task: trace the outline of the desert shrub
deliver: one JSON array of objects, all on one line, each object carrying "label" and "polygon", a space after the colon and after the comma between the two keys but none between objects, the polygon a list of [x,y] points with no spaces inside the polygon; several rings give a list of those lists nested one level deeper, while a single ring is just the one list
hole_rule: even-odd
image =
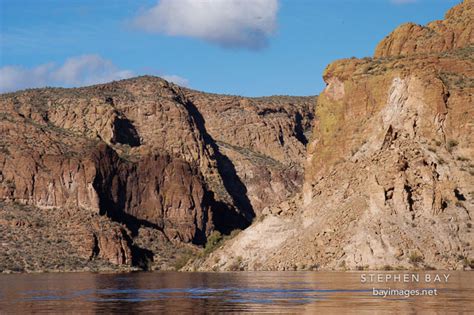
[{"label": "desert shrub", "polygon": [[242,270],[241,265],[243,260],[241,256],[238,256],[234,262],[229,266],[229,270],[232,271],[238,271]]},{"label": "desert shrub", "polygon": [[174,262],[173,266],[176,271],[177,271],[184,267],[192,257],[192,253],[188,251],[182,253]]},{"label": "desert shrub", "polygon": [[219,247],[220,244],[223,239],[222,234],[218,231],[213,231],[207,239],[207,240],[204,251],[206,255],[207,254],[208,254],[215,250],[215,249]]},{"label": "desert shrub", "polygon": [[204,251],[200,254],[201,258],[202,256],[206,256],[208,255],[219,247],[226,241],[231,239],[238,235],[241,231],[240,229],[235,229],[228,235],[223,235],[218,231],[213,231],[209,236],[207,239],[206,246],[205,244]]},{"label": "desert shrub", "polygon": [[448,151],[450,152],[460,143],[456,140],[452,139],[448,141],[447,144]]},{"label": "desert shrub", "polygon": [[463,267],[468,268],[466,267],[473,268],[474,268],[474,260],[472,259],[470,259],[466,257],[465,256],[462,260]]},{"label": "desert shrub", "polygon": [[417,264],[423,261],[423,259],[422,255],[417,252],[412,252],[409,257],[409,259],[410,263],[415,264]]}]

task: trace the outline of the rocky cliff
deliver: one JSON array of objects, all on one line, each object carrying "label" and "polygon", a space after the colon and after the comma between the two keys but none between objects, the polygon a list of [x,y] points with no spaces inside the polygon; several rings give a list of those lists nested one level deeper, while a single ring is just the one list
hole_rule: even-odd
[{"label": "rocky cliff", "polygon": [[460,5],[455,6],[446,13],[444,20],[433,21],[425,26],[423,26],[412,23],[403,24],[380,42],[375,51],[375,58],[398,56],[404,56],[413,54],[428,53],[439,53],[465,47],[472,45],[474,38],[474,33],[472,25],[472,8],[473,4],[470,0],[466,0]]},{"label": "rocky cliff", "polygon": [[204,93],[176,86],[161,79],[147,76],[78,89],[38,89],[0,95],[0,269],[8,271],[134,269],[172,269],[202,270],[387,269],[437,268],[450,269],[473,268],[474,163],[473,34],[474,1],[466,0],[449,11],[444,19],[424,26],[404,24],[380,42],[372,58],[339,60],[328,66],[323,75],[327,86],[318,98],[315,112],[315,98],[281,96],[252,98]]},{"label": "rocky cliff", "polygon": [[262,218],[202,261],[195,263],[200,269],[227,270],[359,269],[426,268],[458,269],[474,267],[474,231],[472,226],[474,213],[474,58],[473,22],[474,12],[474,1],[467,0],[450,10],[443,21],[436,21],[424,26],[407,24],[398,28],[378,45],[373,58],[339,60],[328,66],[323,75],[327,86],[318,98],[316,113],[318,120],[315,125],[306,160],[304,188],[301,193],[277,206],[269,207]]},{"label": "rocky cliff", "polygon": [[198,251],[213,229],[225,234],[247,227],[261,212],[263,205],[274,204],[296,193],[303,181],[301,167],[305,154],[306,132],[312,128],[314,98],[275,97],[259,99],[207,94],[182,88],[155,77],[141,77],[118,82],[77,89],[38,89],[0,95],[1,124],[0,155],[0,270],[58,270],[110,268],[119,265],[147,268],[172,268],[175,262]]}]

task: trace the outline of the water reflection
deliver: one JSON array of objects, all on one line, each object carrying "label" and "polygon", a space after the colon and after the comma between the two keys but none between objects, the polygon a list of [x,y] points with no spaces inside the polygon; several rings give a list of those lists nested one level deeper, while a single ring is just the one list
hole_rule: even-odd
[{"label": "water reflection", "polygon": [[[312,313],[316,311],[328,313],[357,313],[418,312],[468,312],[474,310],[474,272],[450,272],[450,281],[444,284],[408,283],[360,283],[360,273],[314,272],[252,272],[230,273],[188,273],[160,272],[148,273],[142,272],[126,274],[104,274],[82,273],[8,275],[0,275],[0,313],[28,313],[32,312],[79,313],[85,314],[109,312],[123,312],[133,314],[147,312],[209,312],[222,311],[245,312],[285,312]],[[438,296],[421,296],[409,297],[391,296],[385,298],[371,295],[373,287],[380,288],[421,289],[434,288],[438,289]]]}]

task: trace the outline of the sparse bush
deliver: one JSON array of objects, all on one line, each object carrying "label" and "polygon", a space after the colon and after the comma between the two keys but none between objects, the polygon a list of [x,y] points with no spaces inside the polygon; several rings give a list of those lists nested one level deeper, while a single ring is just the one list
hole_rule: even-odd
[{"label": "sparse bush", "polygon": [[410,263],[415,264],[421,263],[423,261],[423,257],[417,252],[412,252],[409,257],[409,259]]},{"label": "sparse bush", "polygon": [[460,143],[456,140],[452,139],[447,142],[447,148],[449,152],[450,152]]},{"label": "sparse bush", "polygon": [[173,266],[176,271],[178,271],[185,266],[192,257],[192,254],[189,252],[185,252],[179,256],[174,262]]},{"label": "sparse bush", "polygon": [[234,262],[229,266],[229,270],[232,271],[239,271],[239,267],[240,268],[238,264],[235,262]]},{"label": "sparse bush", "polygon": [[220,244],[223,239],[222,234],[218,231],[213,231],[208,238],[205,247],[204,252],[206,255],[210,253],[220,246]]},{"label": "sparse bush", "polygon": [[465,268],[469,267],[473,269],[474,269],[474,260],[472,259],[470,259],[466,257],[465,256],[462,260],[463,267]]},{"label": "sparse bush", "polygon": [[241,256],[238,256],[234,262],[229,266],[229,270],[232,271],[238,271],[242,270],[241,265],[243,260]]}]

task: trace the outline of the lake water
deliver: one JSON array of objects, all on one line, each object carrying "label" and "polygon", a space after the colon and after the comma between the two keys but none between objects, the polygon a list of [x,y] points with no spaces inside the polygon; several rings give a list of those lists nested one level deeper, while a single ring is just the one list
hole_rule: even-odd
[{"label": "lake water", "polygon": [[[122,274],[74,273],[37,274],[0,274],[0,314],[19,313],[78,313],[82,314],[111,312],[130,313],[159,313],[167,312],[172,314],[187,313],[221,312],[286,313],[355,313],[359,314],[388,313],[413,313],[419,311],[427,313],[461,312],[468,313],[474,311],[474,272],[437,272],[430,272],[431,275],[449,273],[448,283],[428,283],[423,281],[425,273],[420,273],[420,282],[401,283],[397,282],[375,283],[361,283],[361,277],[364,273],[368,282],[370,272],[255,272],[209,273],[147,272]],[[408,289],[436,289],[437,296],[418,296],[410,297],[396,296],[382,297],[373,295],[373,287],[383,289],[393,288]],[[381,272],[382,276],[399,274],[401,272]]]}]

